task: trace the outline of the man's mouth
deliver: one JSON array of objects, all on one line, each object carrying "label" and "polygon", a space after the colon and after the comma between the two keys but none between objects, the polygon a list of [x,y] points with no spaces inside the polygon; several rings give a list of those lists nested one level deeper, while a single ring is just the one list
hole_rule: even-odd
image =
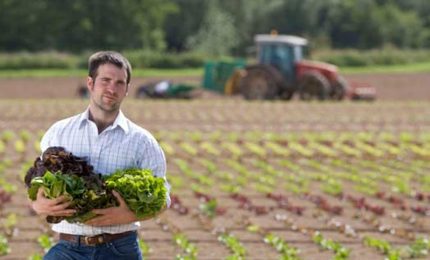
[{"label": "man's mouth", "polygon": [[107,99],[109,101],[114,101],[117,99],[113,96],[109,95],[104,95],[103,97]]}]

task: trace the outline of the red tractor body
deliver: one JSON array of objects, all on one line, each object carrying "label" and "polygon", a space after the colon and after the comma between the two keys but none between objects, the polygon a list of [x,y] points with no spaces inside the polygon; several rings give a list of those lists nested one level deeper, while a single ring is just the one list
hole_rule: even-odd
[{"label": "red tractor body", "polygon": [[340,100],[344,98],[373,100],[376,96],[375,89],[369,86],[351,85],[339,74],[337,66],[319,61],[312,61],[304,59],[305,53],[304,49],[307,45],[307,40],[301,37],[286,35],[256,35],[255,39],[257,46],[257,56],[258,64],[245,67],[245,72],[239,82],[238,88],[244,97],[248,99],[289,99],[293,97],[294,93],[299,93],[300,99],[307,100],[316,99],[323,100],[327,99]]},{"label": "red tractor body", "polygon": [[296,73],[296,78],[300,78],[307,73],[313,72],[317,72],[324,76],[329,82],[334,83],[337,79],[338,75],[338,70],[336,66],[334,65],[322,62],[305,60],[300,60],[302,61],[298,61],[295,65]]}]

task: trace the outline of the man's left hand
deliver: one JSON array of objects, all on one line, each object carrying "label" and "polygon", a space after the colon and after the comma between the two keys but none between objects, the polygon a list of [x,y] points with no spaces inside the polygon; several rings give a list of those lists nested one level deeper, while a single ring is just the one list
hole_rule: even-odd
[{"label": "man's left hand", "polygon": [[89,220],[84,224],[95,226],[103,226],[123,224],[128,224],[133,222],[138,221],[136,216],[128,207],[126,203],[119,193],[115,191],[112,191],[113,194],[119,202],[119,206],[102,209],[95,209],[91,211],[99,216]]}]

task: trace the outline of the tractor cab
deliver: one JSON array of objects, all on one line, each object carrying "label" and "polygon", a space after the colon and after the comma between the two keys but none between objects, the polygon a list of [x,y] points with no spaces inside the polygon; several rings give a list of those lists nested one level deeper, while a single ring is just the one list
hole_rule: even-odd
[{"label": "tractor cab", "polygon": [[292,84],[296,80],[295,75],[295,67],[296,63],[304,59],[305,53],[305,48],[308,43],[306,39],[297,36],[283,35],[274,35],[255,35],[255,41],[257,45],[257,59],[259,64],[271,65],[281,72],[281,73],[285,78],[288,83]]}]

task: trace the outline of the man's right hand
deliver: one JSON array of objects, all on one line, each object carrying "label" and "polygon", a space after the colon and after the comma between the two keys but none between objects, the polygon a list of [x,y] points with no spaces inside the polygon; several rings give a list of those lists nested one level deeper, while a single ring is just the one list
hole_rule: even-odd
[{"label": "man's right hand", "polygon": [[68,206],[70,206],[71,202],[66,200],[68,199],[63,196],[54,199],[50,199],[46,198],[44,193],[43,188],[39,188],[36,200],[31,203],[33,209],[36,213],[40,215],[59,216],[70,216],[77,212],[73,209],[67,209]]}]

